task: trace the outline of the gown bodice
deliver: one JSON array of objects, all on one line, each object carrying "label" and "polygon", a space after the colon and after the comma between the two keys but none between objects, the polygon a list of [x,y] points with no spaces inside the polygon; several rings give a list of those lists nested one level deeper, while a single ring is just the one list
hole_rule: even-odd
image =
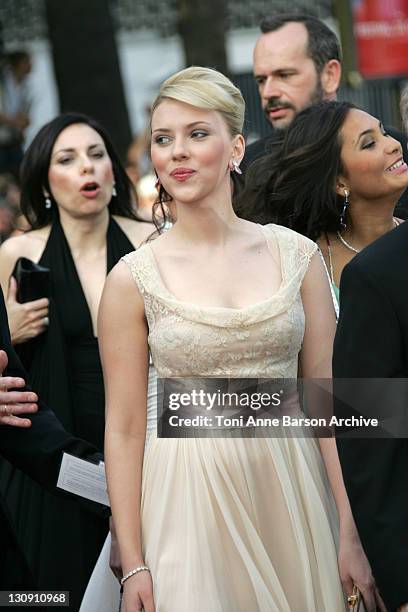
[{"label": "gown bodice", "polygon": [[300,291],[302,281],[311,258],[317,249],[317,245],[308,239],[286,228],[272,224],[261,227],[270,250],[278,248],[281,268],[281,283],[279,289],[267,299],[241,309],[199,306],[178,300],[166,287],[160,275],[151,246],[147,244],[123,258],[130,268],[133,277],[143,297],[149,330],[148,342],[158,374],[162,377],[180,376],[248,378],[297,378],[298,355],[302,345],[305,321]]}]

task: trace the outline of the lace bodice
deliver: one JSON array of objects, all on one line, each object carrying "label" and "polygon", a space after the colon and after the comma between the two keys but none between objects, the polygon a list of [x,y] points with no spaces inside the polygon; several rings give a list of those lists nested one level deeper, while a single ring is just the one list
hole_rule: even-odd
[{"label": "lace bodice", "polygon": [[317,249],[317,244],[287,228],[271,224],[262,228],[270,249],[278,247],[280,257],[282,282],[277,292],[267,299],[244,308],[205,307],[178,300],[165,286],[159,272],[151,246],[147,244],[122,258],[129,268],[143,298],[149,331],[148,340],[151,353],[159,376],[163,377],[182,376],[191,377],[274,378],[278,377],[293,378],[297,376],[298,358],[304,336],[304,315],[300,292],[301,284],[311,258]]}]

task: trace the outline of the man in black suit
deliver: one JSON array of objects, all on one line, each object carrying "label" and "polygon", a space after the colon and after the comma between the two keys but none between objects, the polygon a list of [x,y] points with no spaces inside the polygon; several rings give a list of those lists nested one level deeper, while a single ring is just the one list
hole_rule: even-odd
[{"label": "man in black suit", "polygon": [[[8,364],[4,352],[0,352],[0,376],[6,366],[5,376],[0,379],[0,454],[51,492],[63,495],[56,487],[63,451],[93,462],[98,462],[103,457],[93,446],[67,433],[53,412],[41,402],[38,412],[33,412],[36,408],[37,396],[30,391],[22,389],[22,379],[26,380],[26,374],[11,344],[3,295],[0,289],[0,348],[5,350],[8,358]],[[18,547],[12,524],[12,517],[9,516],[6,503],[0,495],[0,590],[31,588],[33,583],[29,569],[23,555]],[[95,520],[106,519],[111,512],[105,507],[81,498],[75,498],[96,515]],[[15,390],[7,391],[7,387]]]},{"label": "man in black suit", "polygon": [[[314,103],[336,99],[341,77],[341,52],[339,42],[334,32],[320,20],[309,15],[287,13],[266,17],[260,22],[261,35],[257,41],[254,51],[254,76],[258,86],[262,107],[268,121],[273,129],[270,135],[251,144],[247,147],[241,167],[244,172],[251,162],[277,149],[284,136],[285,131],[297,113]],[[408,163],[407,138],[395,129],[386,127],[387,132],[401,143],[404,158]],[[408,189],[400,200],[398,213],[405,218],[408,212]]]},{"label": "man in black suit", "polygon": [[[380,405],[373,390],[380,381],[365,381],[365,387],[359,387],[361,413],[367,415],[386,410],[388,422],[392,425],[392,417],[399,418],[397,436],[380,439],[371,437],[356,439],[340,436],[337,442],[344,478],[356,524],[378,586],[389,611],[408,612],[408,439],[401,437],[403,427],[407,432],[408,424],[407,392],[398,397],[397,392],[408,377],[408,291],[404,280],[408,259],[408,222],[385,235],[362,251],[343,270],[340,287],[341,301],[340,317],[334,345],[333,374],[335,379],[387,379],[380,384],[387,384],[388,394]],[[336,412],[344,414],[344,405],[335,401]],[[399,405],[399,414],[393,413],[393,407]],[[355,392],[350,402],[355,405]],[[364,402],[364,396],[371,398]]]}]

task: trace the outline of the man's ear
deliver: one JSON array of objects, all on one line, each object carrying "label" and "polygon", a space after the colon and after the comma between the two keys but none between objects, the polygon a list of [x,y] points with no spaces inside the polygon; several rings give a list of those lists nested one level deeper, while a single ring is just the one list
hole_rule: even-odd
[{"label": "man's ear", "polygon": [[320,76],[320,80],[324,99],[328,101],[336,98],[337,91],[340,85],[341,73],[342,70],[340,62],[338,60],[332,59],[327,62],[323,68]]}]

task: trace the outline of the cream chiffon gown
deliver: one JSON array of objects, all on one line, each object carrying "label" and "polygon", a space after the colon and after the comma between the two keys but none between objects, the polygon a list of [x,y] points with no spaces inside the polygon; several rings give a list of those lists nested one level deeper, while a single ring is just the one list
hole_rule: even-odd
[{"label": "cream chiffon gown", "polygon": [[[342,612],[346,609],[338,573],[336,548],[337,518],[318,445],[313,438],[271,438],[157,439],[154,429],[148,437],[144,460],[141,514],[144,558],[152,573],[156,612]],[[151,248],[148,244],[124,258],[143,297],[149,329],[149,347],[159,376],[270,378],[296,378],[305,322],[300,291],[302,280],[317,246],[307,239],[282,226],[260,226],[273,257],[280,260],[282,280],[279,290],[270,298],[243,309],[198,306],[180,301],[168,291],[162,280]],[[107,547],[102,553],[86,592],[81,612],[116,612],[119,604],[119,587],[109,572]],[[152,420],[153,402],[148,402],[148,411]]]}]

